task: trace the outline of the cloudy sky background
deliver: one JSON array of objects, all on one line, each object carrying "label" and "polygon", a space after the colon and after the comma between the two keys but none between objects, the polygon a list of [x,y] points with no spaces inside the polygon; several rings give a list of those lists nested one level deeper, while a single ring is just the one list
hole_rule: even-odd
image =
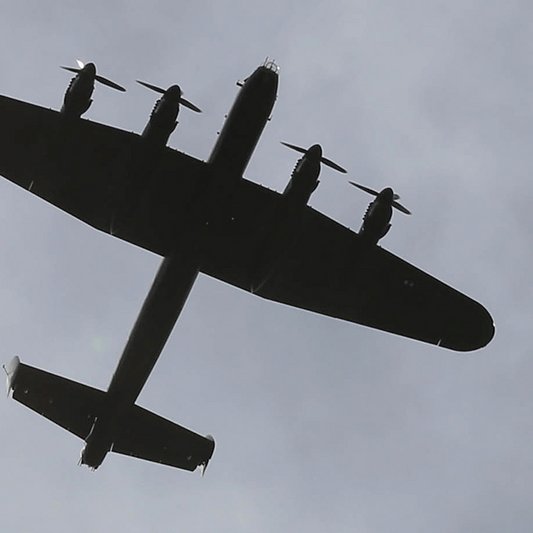
[{"label": "cloudy sky background", "polygon": [[[533,522],[533,461],[532,258],[533,9],[528,1],[439,0],[312,2],[136,2],[2,2],[0,61],[2,66],[1,94],[59,109],[70,75],[57,67],[77,59],[96,62],[100,73],[128,87],[126,95],[98,86],[87,118],[138,132],[144,127],[156,96],[132,82],[139,78],[164,86],[179,82],[188,98],[204,110],[202,116],[183,111],[171,145],[199,158],[206,158],[237,92],[235,81],[246,77],[269,55],[281,66],[278,102],[245,176],[279,191],[285,186],[297,157],[278,144],[281,139],[305,146],[320,141],[327,156],[349,169],[349,177],[375,188],[393,186],[414,216],[396,214],[383,246],[483,303],[495,317],[497,336],[487,348],[471,354],[460,354],[268,302],[201,275],[173,334],[140,399],[142,405],[200,433],[213,433],[218,444],[206,477],[110,454],[96,474],[76,466],[82,442],[13,401],[0,401],[1,436],[0,445],[2,526],[6,531],[255,532],[287,531],[392,532],[530,532]],[[8,182],[0,180],[0,332],[2,361],[18,354],[24,362],[105,389],[160,260],[156,256],[91,229]],[[356,230],[370,198],[350,187],[344,178],[326,169],[310,204]]]}]

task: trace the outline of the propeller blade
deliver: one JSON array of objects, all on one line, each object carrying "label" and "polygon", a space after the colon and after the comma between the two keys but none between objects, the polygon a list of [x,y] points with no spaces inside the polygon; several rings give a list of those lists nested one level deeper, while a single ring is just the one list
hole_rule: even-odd
[{"label": "propeller blade", "polygon": [[[398,195],[393,193],[393,199],[392,206],[397,209],[401,212],[407,215],[411,215],[410,211],[397,201],[401,197]],[[349,183],[354,186],[372,195],[377,197],[379,194],[377,191],[351,181]]]},{"label": "propeller blade", "polygon": [[349,183],[354,186],[372,195],[377,196],[378,196],[379,193],[378,192],[374,190],[364,186],[351,181]]},{"label": "propeller blade", "polygon": [[109,87],[122,92],[125,92],[126,90],[125,88],[106,78],[99,75],[95,76],[96,81],[97,81]]},{"label": "propeller blade", "polygon": [[322,157],[321,162],[327,166],[342,173],[347,173],[347,171],[342,167],[330,160],[326,158]]},{"label": "propeller blade", "polygon": [[411,215],[411,212],[402,205],[399,203],[395,201],[393,201],[392,206],[399,210],[401,212],[407,215]]},{"label": "propeller blade", "polygon": [[61,68],[68,71],[75,73],[80,73],[78,72],[82,69],[71,67],[63,66],[59,67]]},{"label": "propeller blade", "polygon": [[[347,173],[347,171],[342,167],[331,160],[322,156],[320,159],[320,162],[329,167],[342,173]],[[300,153],[305,154],[308,152],[308,149],[295,145],[285,142],[281,141],[281,144]]]},{"label": "propeller blade", "polygon": [[[104,77],[99,75],[95,75],[95,80],[107,86],[125,93],[126,89],[125,88],[110,80]],[[77,59],[76,61],[79,68],[65,66],[61,66],[60,68],[77,74],[82,71],[85,67],[84,63]],[[95,70],[94,64],[88,63],[87,66],[91,66],[91,71],[94,72]]]},{"label": "propeller blade", "polygon": [[163,89],[157,86],[138,80],[136,80],[136,82],[145,87],[154,91],[158,93],[163,94],[165,93],[165,89]]},{"label": "propeller blade", "polygon": [[[78,73],[84,69],[86,65],[80,60],[76,58],[76,62],[78,66],[79,67],[75,67],[61,66],[60,68],[74,73]],[[93,66],[94,68],[94,64],[92,64]]]},{"label": "propeller blade", "polygon": [[[162,88],[146,82],[138,80],[136,80],[139,84],[160,94],[164,94],[168,91]],[[189,101],[181,97],[180,98],[180,104],[189,109],[198,113],[202,112],[200,108],[199,108]],[[179,90],[178,86],[172,86],[178,90]]]},{"label": "propeller blade", "polygon": [[298,152],[301,153],[305,154],[307,151],[307,149],[301,147],[288,143],[282,141],[281,144]]},{"label": "propeller blade", "polygon": [[201,109],[200,109],[189,101],[183,98],[180,98],[180,102],[181,104],[189,109],[198,113],[202,113]]}]

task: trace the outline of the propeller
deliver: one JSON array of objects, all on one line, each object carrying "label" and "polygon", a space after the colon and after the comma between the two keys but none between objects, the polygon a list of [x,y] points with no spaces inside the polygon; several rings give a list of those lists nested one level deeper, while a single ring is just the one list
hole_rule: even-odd
[{"label": "propeller", "polygon": [[96,74],[96,68],[95,64],[91,62],[86,64],[81,61],[77,59],[78,68],[65,66],[61,66],[62,69],[78,74],[82,71],[88,72],[97,81],[102,84],[119,91],[124,92],[127,90],[125,88],[110,80],[102,76]]},{"label": "propeller", "polygon": [[[409,215],[412,213],[397,201],[401,197],[397,194],[393,193],[392,198],[392,206],[399,210],[401,212],[405,214]],[[354,182],[350,181],[349,183],[354,186],[376,197],[380,195],[380,193],[370,188]]]},{"label": "propeller", "polygon": [[139,84],[149,89],[161,94],[165,94],[169,91],[175,91],[179,93],[179,103],[189,109],[198,113],[202,113],[201,109],[200,109],[189,101],[185,99],[181,96],[182,94],[181,89],[176,85],[171,86],[170,88],[166,90],[162,88],[146,82],[138,80],[136,80]]},{"label": "propeller", "polygon": [[311,148],[307,149],[285,142],[281,142],[281,144],[302,154],[307,154],[309,150],[316,148],[320,150],[320,161],[327,166],[342,173],[346,173],[347,171],[345,169],[329,159],[322,157],[322,150],[320,145],[313,145]]}]

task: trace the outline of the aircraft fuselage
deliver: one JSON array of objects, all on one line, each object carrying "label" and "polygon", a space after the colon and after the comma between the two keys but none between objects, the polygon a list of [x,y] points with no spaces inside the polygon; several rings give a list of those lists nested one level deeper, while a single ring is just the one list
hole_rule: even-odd
[{"label": "aircraft fuselage", "polygon": [[120,415],[134,404],[153,368],[181,312],[198,273],[198,267],[186,257],[181,256],[177,258],[170,257],[164,258],[150,290],[142,307],[107,391],[104,411],[97,416],[82,453],[82,463],[94,468],[98,467],[111,447],[113,440],[113,432],[120,420]]},{"label": "aircraft fuselage", "polygon": [[[96,416],[81,457],[81,462],[94,469],[98,467],[112,448],[114,432],[119,429],[121,415],[134,404],[149,376],[182,310],[199,271],[199,266],[193,249],[181,249],[179,254],[164,258],[130,335],[107,391],[103,412]],[[276,69],[272,65],[259,67],[245,82],[230,112],[208,162],[217,167],[217,176],[224,181],[209,182],[207,189],[203,191],[202,207],[208,210],[220,202],[220,196],[226,194],[242,175],[270,115],[276,96],[278,75]]]},{"label": "aircraft fuselage", "polygon": [[216,166],[217,170],[240,178],[243,174],[265,126],[270,116],[276,98],[278,83],[278,77],[277,68],[274,63],[269,62],[259,67],[245,80],[227,117],[209,158],[208,163]]}]

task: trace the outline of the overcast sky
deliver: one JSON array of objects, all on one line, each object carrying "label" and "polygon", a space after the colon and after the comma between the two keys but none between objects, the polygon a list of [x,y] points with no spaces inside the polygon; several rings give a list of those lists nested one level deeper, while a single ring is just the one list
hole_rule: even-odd
[{"label": "overcast sky", "polygon": [[[382,246],[483,303],[495,317],[497,335],[488,347],[472,354],[457,353],[262,300],[202,275],[138,403],[202,434],[213,433],[218,444],[206,477],[111,454],[96,473],[76,466],[83,442],[13,401],[1,401],[0,506],[4,531],[53,532],[265,532],[280,531],[389,533],[408,532],[531,532],[533,525],[533,364],[532,353],[533,105],[533,8],[530,1],[440,0],[309,2],[215,2],[137,1],[47,2],[3,1],[0,31],[1,94],[58,109],[71,76],[57,66],[73,64],[76,58],[96,62],[100,73],[129,88],[125,94],[97,86],[88,118],[140,133],[156,98],[133,81],[139,78],[161,86],[179,83],[188,98],[205,111],[199,116],[184,110],[170,145],[205,160],[237,92],[236,80],[245,78],[269,55],[281,66],[278,101],[245,176],[282,191],[297,158],[278,143],[322,144],[325,154],[349,170],[349,177],[377,189],[392,185],[414,216],[396,215]],[[103,389],[107,386],[160,258],[92,229],[5,180],[0,180],[0,334],[3,362],[18,354],[24,362]],[[326,169],[310,204],[356,231],[370,198],[349,186],[346,179]]]}]

